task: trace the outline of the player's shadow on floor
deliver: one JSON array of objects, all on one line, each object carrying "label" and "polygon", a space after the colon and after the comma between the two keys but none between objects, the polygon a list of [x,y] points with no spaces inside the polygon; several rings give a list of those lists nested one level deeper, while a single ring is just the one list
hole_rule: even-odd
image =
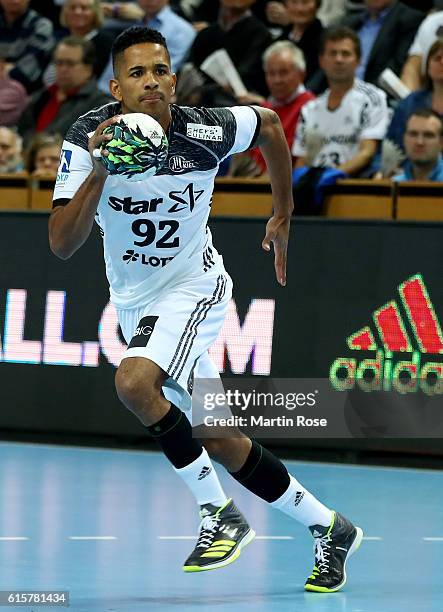
[{"label": "player's shadow on floor", "polygon": [[280,602],[293,601],[296,595],[304,597],[303,585],[299,584],[287,589],[263,590],[256,593],[241,594],[237,593],[211,596],[206,593],[199,596],[181,595],[117,598],[102,598],[75,603],[71,602],[71,609],[80,612],[88,610],[100,610],[100,612],[128,612],[128,610],[154,610],[167,606],[183,608],[187,606],[209,609],[210,606],[220,606],[224,608],[229,605],[262,603],[267,600],[274,608]]}]

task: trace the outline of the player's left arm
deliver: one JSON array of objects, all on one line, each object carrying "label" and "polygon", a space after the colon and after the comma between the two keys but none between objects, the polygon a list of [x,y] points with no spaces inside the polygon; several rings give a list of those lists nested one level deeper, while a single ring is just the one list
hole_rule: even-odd
[{"label": "player's left arm", "polygon": [[266,227],[266,234],[262,244],[264,250],[269,251],[272,241],[274,248],[275,258],[274,262],[277,281],[284,287],[286,283],[286,275],[287,253],[290,226],[290,222],[294,207],[292,193],[292,159],[279,117],[274,111],[259,107],[254,107],[261,119],[260,131],[257,143],[259,146],[267,165],[272,189],[273,209],[273,215],[269,220]]},{"label": "player's left arm", "polygon": [[371,162],[377,150],[378,141],[371,139],[361,140],[357,153],[349,160],[338,166],[339,169],[351,176],[358,174],[362,170]]}]

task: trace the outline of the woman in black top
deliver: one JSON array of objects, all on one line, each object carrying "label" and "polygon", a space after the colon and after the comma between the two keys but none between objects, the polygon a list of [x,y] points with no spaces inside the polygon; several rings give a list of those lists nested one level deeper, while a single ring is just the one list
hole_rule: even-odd
[{"label": "woman in black top", "polygon": [[295,44],[303,51],[306,62],[306,69],[305,86],[314,91],[320,91],[317,82],[322,81],[322,73],[319,67],[318,59],[320,38],[323,32],[323,27],[320,21],[316,16],[321,4],[321,0],[285,0],[286,8],[291,24],[284,28],[279,40],[289,40]]}]

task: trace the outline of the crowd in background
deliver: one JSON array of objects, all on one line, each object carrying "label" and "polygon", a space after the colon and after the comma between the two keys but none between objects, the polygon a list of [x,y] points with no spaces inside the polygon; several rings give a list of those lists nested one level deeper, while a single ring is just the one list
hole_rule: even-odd
[{"label": "crowd in background", "polygon": [[[111,102],[108,84],[112,77],[111,44],[120,31],[139,23],[158,30],[167,38],[173,70],[179,75],[175,102],[185,105],[220,106],[254,104],[273,109],[280,117],[293,160],[294,182],[301,190],[314,183],[339,177],[391,177],[395,180],[442,180],[443,56],[443,0],[139,0],[135,1],[65,0],[0,0],[0,174],[24,171],[37,175],[55,174],[63,136],[78,117],[93,108]],[[207,58],[217,49],[226,49],[244,84],[247,92],[236,96],[233,90],[214,81],[201,68]],[[231,159],[223,171],[231,175],[255,177],[266,174],[266,164],[258,148]]]}]

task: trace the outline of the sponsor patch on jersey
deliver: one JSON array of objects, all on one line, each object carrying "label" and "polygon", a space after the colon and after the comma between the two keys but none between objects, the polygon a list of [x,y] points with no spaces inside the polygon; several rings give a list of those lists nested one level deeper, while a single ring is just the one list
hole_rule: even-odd
[{"label": "sponsor patch on jersey", "polygon": [[60,158],[59,170],[57,174],[56,183],[57,186],[61,186],[66,183],[69,177],[70,171],[70,167],[72,155],[72,150],[66,149],[62,149],[61,153]]},{"label": "sponsor patch on jersey", "polygon": [[168,166],[169,164],[169,169],[173,172],[181,172],[187,170],[192,169],[196,167],[195,163],[191,160],[187,160],[185,157],[178,155],[174,155],[169,158]]},{"label": "sponsor patch on jersey", "polygon": [[223,128],[220,126],[210,126],[202,124],[191,123],[187,123],[187,136],[193,138],[201,140],[214,141],[222,141],[223,137]]},{"label": "sponsor patch on jersey", "polygon": [[129,343],[128,348],[141,347],[146,347],[152,334],[154,330],[155,325],[159,317],[157,316],[147,316],[142,318],[138,324],[133,337]]},{"label": "sponsor patch on jersey", "polygon": [[60,164],[60,171],[63,173],[69,173],[70,171],[70,167],[72,155],[72,151],[67,149],[62,149],[61,153]]}]

